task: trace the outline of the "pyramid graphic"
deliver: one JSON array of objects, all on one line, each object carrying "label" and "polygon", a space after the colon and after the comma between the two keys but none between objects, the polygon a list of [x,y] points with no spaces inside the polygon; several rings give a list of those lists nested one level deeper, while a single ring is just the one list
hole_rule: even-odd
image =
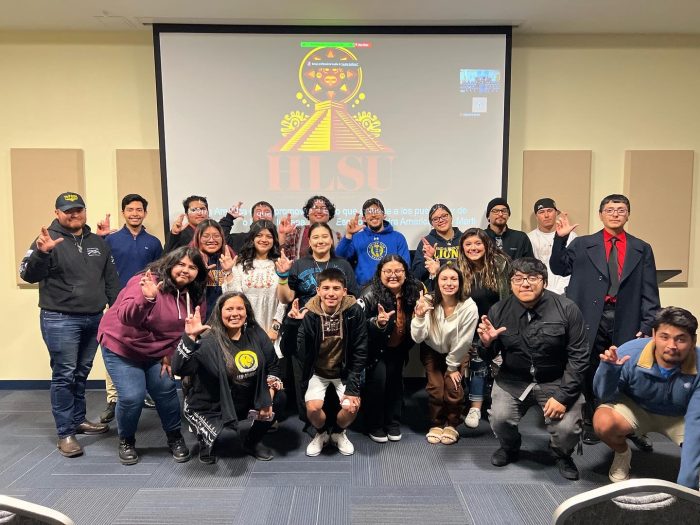
[{"label": "pyramid graphic", "polygon": [[328,100],[317,103],[313,115],[307,120],[293,133],[271,150],[276,151],[296,151],[311,152],[334,151],[393,151],[380,142],[349,114],[344,104]]}]

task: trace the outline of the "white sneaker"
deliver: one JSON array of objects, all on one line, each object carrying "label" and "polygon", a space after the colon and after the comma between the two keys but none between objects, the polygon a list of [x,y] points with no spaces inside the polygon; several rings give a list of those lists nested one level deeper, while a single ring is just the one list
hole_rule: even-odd
[{"label": "white sneaker", "polygon": [[329,441],[329,436],[328,432],[318,432],[309,444],[306,449],[306,455],[312,457],[318,456]]},{"label": "white sneaker", "polygon": [[625,453],[619,453],[615,452],[612,464],[609,471],[609,479],[613,482],[620,482],[629,479],[631,459],[632,453],[629,447]]},{"label": "white sneaker", "polygon": [[470,428],[477,428],[479,424],[481,417],[481,409],[479,408],[471,407],[464,421],[465,425]]},{"label": "white sneaker", "polygon": [[345,429],[339,433],[335,433],[331,434],[330,439],[331,443],[337,447],[341,454],[346,455],[350,455],[354,454],[354,446],[347,437]]}]

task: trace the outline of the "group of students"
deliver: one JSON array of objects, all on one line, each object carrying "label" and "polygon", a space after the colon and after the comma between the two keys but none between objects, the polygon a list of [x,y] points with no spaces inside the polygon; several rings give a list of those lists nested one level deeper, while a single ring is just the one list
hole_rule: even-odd
[{"label": "group of students", "polygon": [[[371,198],[362,206],[363,225],[357,216],[347,224],[344,236],[329,226],[336,209],[325,196],[312,196],[302,209],[309,224],[294,226],[289,215],[275,223],[273,205],[262,200],[251,207],[253,221],[248,233],[230,233],[240,213],[240,202],[219,222],[209,218],[207,198],[193,195],[183,201],[184,212],[173,224],[163,255],[129,278],[100,321],[97,336],[108,372],[117,389],[116,416],[119,435],[119,458],[124,465],[137,463],[136,430],[146,392],[152,396],[175,461],[188,461],[191,455],[180,430],[181,411],[174,377],[181,377],[184,396],[182,413],[199,440],[199,459],[207,464],[215,461],[221,432],[247,418],[254,421],[242,444],[245,451],[260,460],[272,460],[272,452],[261,441],[274,427],[287,402],[286,393],[293,390],[297,411],[311,437],[305,454],[316,457],[329,442],[346,456],[355,453],[346,431],[360,412],[369,438],[378,443],[400,440],[404,366],[415,343],[420,343],[420,359],[426,371],[430,426],[426,436],[428,443],[450,445],[459,441],[458,425],[477,428],[492,377],[502,363],[502,353],[486,350],[484,340],[498,337],[486,315],[520,288],[547,281],[547,270],[527,262],[516,266],[508,255],[505,222],[499,235],[475,227],[462,232],[452,225],[452,214],[445,204],[434,204],[428,217],[433,228],[419,243],[411,265],[406,239],[387,222],[381,201]],[[488,207],[504,206],[497,198]],[[326,396],[329,385],[336,395]],[[521,272],[535,267],[535,274]]]}]

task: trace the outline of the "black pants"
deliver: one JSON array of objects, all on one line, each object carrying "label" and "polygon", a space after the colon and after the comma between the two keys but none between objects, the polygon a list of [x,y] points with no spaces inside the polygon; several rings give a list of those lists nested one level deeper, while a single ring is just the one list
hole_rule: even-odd
[{"label": "black pants", "polygon": [[400,419],[403,396],[403,381],[404,353],[393,349],[388,349],[376,364],[366,370],[366,379],[363,396],[362,403],[367,430],[387,429],[398,424]]},{"label": "black pants", "polygon": [[585,403],[583,411],[584,424],[588,425],[592,425],[592,418],[598,403],[593,392],[593,381],[600,362],[599,354],[603,353],[612,345],[615,317],[615,304],[605,304],[590,356],[589,367],[586,373],[583,393],[585,398]]}]

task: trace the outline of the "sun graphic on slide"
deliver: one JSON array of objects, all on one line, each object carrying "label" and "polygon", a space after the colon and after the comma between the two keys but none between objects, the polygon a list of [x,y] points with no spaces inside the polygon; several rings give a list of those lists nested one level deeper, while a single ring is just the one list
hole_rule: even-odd
[{"label": "sun graphic on slide", "polygon": [[359,65],[356,57],[350,50],[343,48],[329,47],[312,49],[302,60],[299,71],[299,79],[301,88],[308,99],[316,103],[328,100],[343,103],[351,101],[360,90],[362,82],[362,69]]}]

